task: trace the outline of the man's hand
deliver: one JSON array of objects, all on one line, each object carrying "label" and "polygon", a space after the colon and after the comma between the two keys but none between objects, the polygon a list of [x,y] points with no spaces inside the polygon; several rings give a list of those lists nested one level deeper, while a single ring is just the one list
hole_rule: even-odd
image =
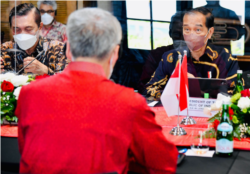
[{"label": "man's hand", "polygon": [[35,60],[30,64],[29,63],[34,59],[36,58],[32,57],[28,57],[24,59],[24,64],[22,65],[27,66],[25,65],[29,64],[24,70],[24,72],[31,72],[31,73],[39,75],[48,74],[48,67],[40,62],[41,61]]},{"label": "man's hand", "polygon": [[5,71],[4,68],[4,63],[2,57],[0,55],[0,60],[1,68],[1,72]]},{"label": "man's hand", "polygon": [[191,78],[195,78],[193,74],[187,73],[188,77]]}]

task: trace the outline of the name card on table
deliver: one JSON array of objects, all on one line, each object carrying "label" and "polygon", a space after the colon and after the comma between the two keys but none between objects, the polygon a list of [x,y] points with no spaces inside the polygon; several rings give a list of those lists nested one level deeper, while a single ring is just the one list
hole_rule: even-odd
[{"label": "name card on table", "polygon": [[148,106],[153,107],[160,101],[154,101],[150,103],[149,102]]},{"label": "name card on table", "polygon": [[[212,116],[207,115],[204,114],[203,111],[205,107],[211,107],[212,104],[215,103],[216,99],[212,99],[198,98],[190,97],[189,100],[189,116],[207,117],[211,117]],[[187,109],[182,111],[181,110],[180,115],[186,116],[187,114]],[[214,111],[210,113],[212,113],[212,115],[213,116],[219,111]]]}]

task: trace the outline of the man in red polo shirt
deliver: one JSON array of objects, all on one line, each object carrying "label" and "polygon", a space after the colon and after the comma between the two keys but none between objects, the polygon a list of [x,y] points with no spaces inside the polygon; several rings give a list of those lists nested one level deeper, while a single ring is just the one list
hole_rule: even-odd
[{"label": "man in red polo shirt", "polygon": [[138,173],[175,173],[178,153],[176,147],[165,138],[162,133],[162,128],[156,124],[154,114],[147,105],[144,98],[130,89],[116,84],[109,80],[113,68],[118,58],[119,45],[121,40],[122,35],[121,26],[115,17],[108,12],[94,8],[86,8],[74,12],[69,16],[67,27],[67,34],[69,41],[67,44],[67,55],[72,61],[62,73],[48,78],[38,80],[22,88],[19,98],[16,113],[19,119],[18,127],[19,135],[18,137],[21,156],[20,167],[20,173],[101,173],[110,172],[127,173],[127,171],[134,171]]}]

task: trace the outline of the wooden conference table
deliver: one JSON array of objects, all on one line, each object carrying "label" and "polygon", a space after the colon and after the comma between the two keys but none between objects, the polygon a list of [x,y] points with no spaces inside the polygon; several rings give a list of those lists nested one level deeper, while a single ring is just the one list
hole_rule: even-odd
[{"label": "wooden conference table", "polygon": [[[245,174],[250,174],[250,139],[247,139],[243,141],[234,141],[234,147],[235,149],[232,157],[226,158],[219,157],[215,155],[211,158],[201,157],[196,157],[186,156],[182,163],[177,167],[177,173],[180,174]],[[190,145],[194,143],[197,144],[199,140],[195,138],[199,131],[207,129],[208,124],[205,118],[198,117],[194,117],[198,124],[191,126],[182,126],[186,131],[188,135],[182,136],[174,136],[169,134],[169,132],[176,124],[177,117],[168,117],[162,107],[155,107],[151,109],[154,110],[156,114],[156,119],[157,123],[163,127],[163,133],[167,139],[175,143],[178,149],[186,148],[190,148]],[[13,126],[1,126],[1,173],[18,173],[20,156],[18,149],[17,134],[17,127]],[[210,149],[214,150],[215,139],[207,139],[208,144],[210,145]],[[180,120],[183,118],[182,116]]]}]

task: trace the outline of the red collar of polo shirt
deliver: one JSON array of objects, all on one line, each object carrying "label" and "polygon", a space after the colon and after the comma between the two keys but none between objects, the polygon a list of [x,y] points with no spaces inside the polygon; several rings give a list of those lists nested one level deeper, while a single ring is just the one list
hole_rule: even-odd
[{"label": "red collar of polo shirt", "polygon": [[82,61],[76,61],[74,62],[70,62],[68,66],[67,67],[69,70],[74,71],[78,71],[87,72],[103,76],[105,77],[105,74],[102,66],[95,63],[86,62]]}]

